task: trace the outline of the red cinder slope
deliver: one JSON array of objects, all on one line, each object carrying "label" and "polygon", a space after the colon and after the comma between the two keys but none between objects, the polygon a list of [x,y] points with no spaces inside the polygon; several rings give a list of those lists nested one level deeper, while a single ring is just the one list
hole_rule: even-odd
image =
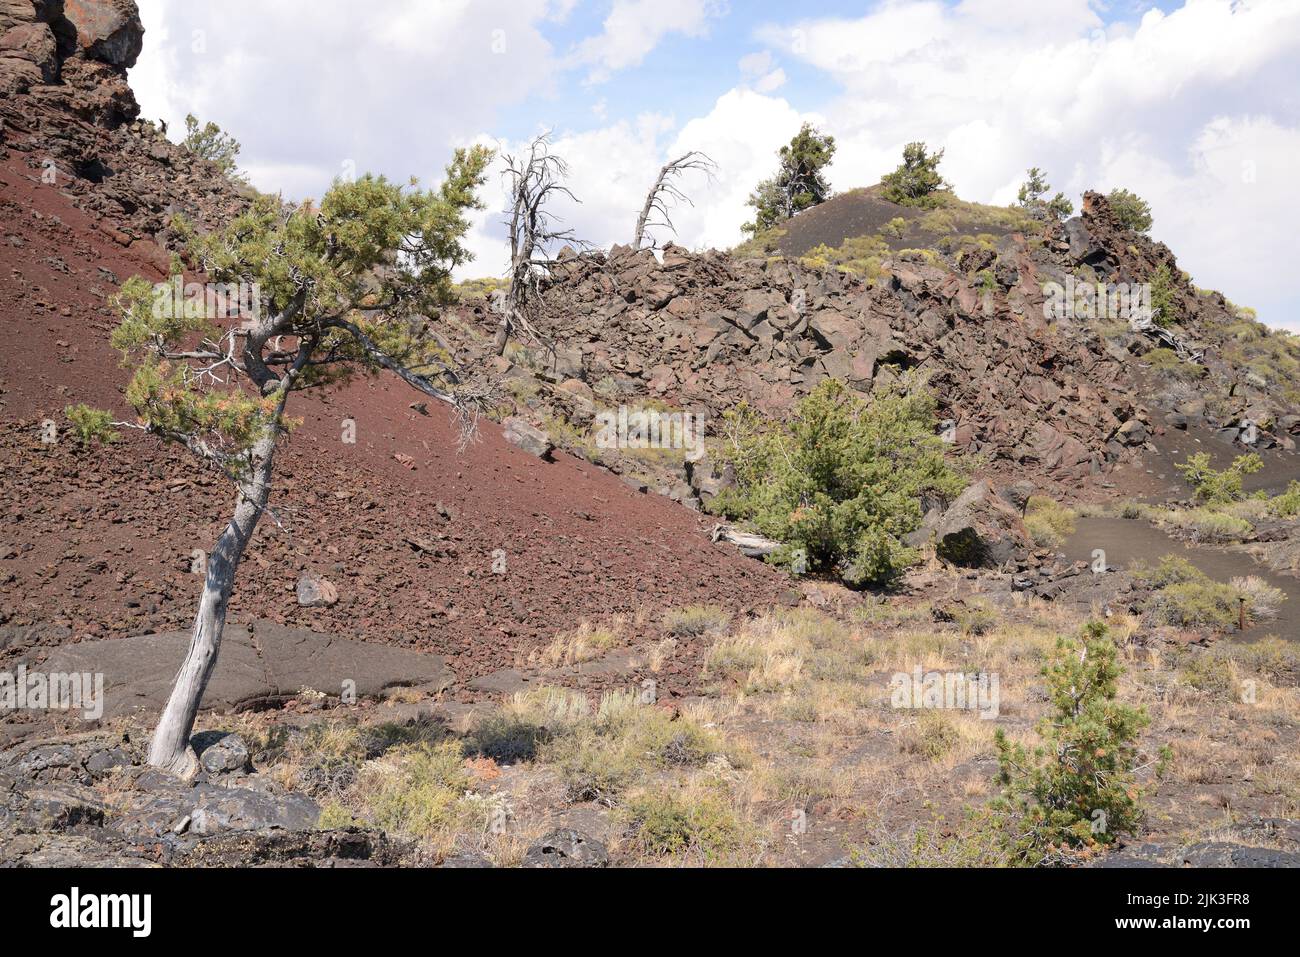
[{"label": "red cinder slope", "polygon": [[[485,423],[480,441],[460,454],[448,415],[434,405],[423,416],[409,406],[421,398],[393,379],[357,381],[333,394],[298,397],[292,411],[304,420],[281,453],[277,494],[242,567],[230,617],[236,622],[267,618],[337,634],[445,653],[462,681],[517,663],[556,634],[587,619],[642,615],[624,628],[628,643],[656,638],[664,609],[713,602],[737,611],[768,606],[788,592],[782,576],[708,540],[706,520],[662,498],[639,494],[599,467],[561,455],[555,463],[541,462],[505,444],[496,425]],[[4,521],[0,536],[0,625],[60,623],[76,638],[133,634],[187,625],[199,586],[189,555],[211,545],[232,508],[233,493],[226,480],[201,468],[184,452],[131,432],[110,448],[79,451],[68,441],[42,446],[39,423],[47,417],[61,422],[65,405],[85,401],[129,416],[119,393],[127,377],[107,343],[115,319],[105,302],[120,282],[135,273],[160,279],[156,249],[122,247],[111,228],[75,208],[16,155],[0,163],[0,421]],[[333,609],[300,609],[293,586],[305,569],[335,582],[341,598]],[[665,689],[682,688],[697,674],[700,648],[683,648],[660,677]],[[356,420],[356,445],[343,442],[343,420]],[[492,573],[497,550],[505,555],[505,575]]]}]

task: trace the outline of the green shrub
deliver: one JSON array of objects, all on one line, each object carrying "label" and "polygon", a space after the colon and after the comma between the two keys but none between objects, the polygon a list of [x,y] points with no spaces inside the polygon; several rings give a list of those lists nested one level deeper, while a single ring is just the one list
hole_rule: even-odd
[{"label": "green shrub", "polygon": [[463,765],[463,755],[460,743],[450,739],[438,745],[421,744],[400,747],[382,759],[366,767],[358,788],[375,824],[382,830],[428,839],[453,826],[458,818],[458,803],[471,783]]},{"label": "green shrub", "polygon": [[1275,516],[1285,518],[1293,518],[1300,514],[1300,481],[1294,480],[1289,483],[1287,490],[1269,501],[1269,511]]},{"label": "green shrub", "polygon": [[708,791],[686,792],[664,790],[645,793],[632,798],[621,814],[628,843],[633,850],[652,857],[698,856],[709,862],[722,860],[742,846],[747,836],[747,829],[732,807],[720,796]]},{"label": "green shrub", "polygon": [[1145,713],[1117,701],[1117,681],[1121,673],[1116,648],[1103,623],[1091,622],[1077,640],[1062,639],[1044,671],[1053,712],[1038,725],[1042,743],[1032,751],[1010,741],[1001,729],[996,733],[1000,783],[1005,790],[994,808],[1008,814],[1012,823],[1009,835],[1016,857],[1033,864],[1056,848],[1081,848],[1109,844],[1136,829],[1142,814],[1134,778],[1138,733],[1149,723]]},{"label": "green shrub", "polygon": [[[1203,377],[1207,371],[1205,366],[1182,359],[1174,350],[1161,347],[1145,353],[1142,358],[1156,371],[1183,382],[1195,381]],[[1127,323],[1123,326],[1127,331]]]},{"label": "green shrub", "polygon": [[1035,543],[1042,547],[1058,547],[1075,531],[1077,515],[1073,510],[1063,507],[1050,498],[1043,496],[1031,496],[1027,502],[1024,523]]},{"label": "green shrub", "polygon": [[496,292],[508,292],[510,285],[510,279],[495,277],[482,277],[484,278],[468,279],[456,284],[452,288],[452,292],[457,301],[463,302],[468,300],[481,299],[490,299]]},{"label": "green shrub", "polygon": [[938,173],[937,169],[945,151],[940,150],[930,155],[924,142],[912,142],[905,145],[902,164],[893,172],[888,174],[882,179],[883,197],[891,202],[911,206],[930,206],[936,204],[935,194],[949,186]]},{"label": "green shrub", "polygon": [[1238,681],[1233,662],[1224,656],[1211,652],[1202,652],[1191,655],[1179,671],[1179,677],[1186,684],[1215,698],[1222,700],[1231,700],[1236,698]]},{"label": "green shrub", "polygon": [[715,499],[713,509],[727,516],[752,521],[761,533],[786,544],[773,560],[787,565],[801,559],[811,571],[832,571],[853,586],[891,583],[918,558],[901,538],[920,527],[922,495],[947,499],[958,495],[966,483],[945,461],[945,443],[934,433],[935,401],[913,376],[905,376],[891,388],[879,390],[865,401],[834,379],[823,382],[799,406],[789,426],[772,427],[742,407],[728,415],[729,442],[721,457],[735,469],[736,485]]},{"label": "green shrub", "polygon": [[1211,455],[1205,451],[1191,456],[1186,463],[1176,465],[1177,469],[1192,487],[1197,500],[1210,505],[1222,505],[1241,500],[1244,496],[1243,481],[1245,476],[1260,471],[1263,467],[1262,459],[1253,453],[1237,457],[1229,468],[1221,471],[1211,468]]},{"label": "green shrub", "polygon": [[1176,288],[1172,272],[1167,264],[1162,263],[1153,274],[1151,281],[1151,297],[1152,319],[1158,326],[1167,327],[1174,324],[1178,319]]},{"label": "green shrub", "polygon": [[883,260],[890,252],[888,244],[877,235],[868,235],[846,239],[840,247],[834,249],[822,244],[808,251],[799,261],[803,264],[813,268],[822,269],[834,268],[851,275],[861,277],[874,284],[883,274]]},{"label": "green shrub", "polygon": [[1146,233],[1154,223],[1149,204],[1138,196],[1126,189],[1115,189],[1108,196],[1111,207],[1117,218],[1124,227],[1139,233]]},{"label": "green shrub", "polygon": [[95,441],[105,443],[116,441],[119,435],[111,428],[113,420],[112,415],[107,411],[95,409],[85,404],[67,407],[64,413],[70,424],[71,431],[78,444],[84,447]]},{"label": "green shrub", "polygon": [[1180,627],[1210,627],[1220,631],[1229,630],[1237,623],[1238,617],[1237,593],[1229,586],[1207,581],[1201,582],[1190,582],[1170,586],[1162,591],[1155,605],[1158,617],[1163,623]]},{"label": "green shrub", "polygon": [[1161,523],[1171,525],[1190,533],[1195,540],[1210,543],[1225,543],[1242,541],[1253,533],[1255,526],[1248,520],[1211,507],[1186,510],[1163,510],[1159,517]]},{"label": "green shrub", "polygon": [[1215,582],[1186,560],[1173,556],[1166,556],[1154,570],[1138,570],[1139,576],[1151,584],[1157,591],[1146,603],[1146,610],[1158,623],[1185,628],[1208,628],[1218,631],[1228,631],[1237,626],[1240,613],[1239,598],[1247,597],[1244,591],[1232,585]]},{"label": "green shrub", "polygon": [[1155,588],[1160,589],[1173,584],[1199,581],[1205,578],[1204,574],[1189,561],[1175,555],[1165,555],[1154,569],[1138,569],[1138,574]]},{"label": "green shrub", "polygon": [[356,819],[352,812],[337,800],[329,800],[323,804],[316,826],[320,830],[331,830],[348,828],[356,825]]}]

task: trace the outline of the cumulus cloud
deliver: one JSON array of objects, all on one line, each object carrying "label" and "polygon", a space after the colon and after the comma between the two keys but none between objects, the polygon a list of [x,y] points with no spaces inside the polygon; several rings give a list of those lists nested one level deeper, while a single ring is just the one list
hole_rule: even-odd
[{"label": "cumulus cloud", "polygon": [[194,0],[186,3],[140,0],[147,35],[146,48],[131,78],[146,116],[165,120],[176,131],[189,111],[234,132],[244,145],[243,160],[258,187],[297,197],[320,194],[334,178],[350,169],[381,171],[400,178],[413,174],[435,179],[453,147],[492,125],[499,112],[529,95],[554,89],[557,60],[540,27],[549,18],[565,14],[571,4],[532,0],[388,0],[371,10],[324,15],[317,0]]},{"label": "cumulus cloud", "polygon": [[640,65],[648,54],[669,34],[679,33],[692,38],[706,34],[710,21],[723,15],[728,9],[724,0],[615,0],[599,35],[584,39],[571,54],[570,62],[590,66],[587,83],[599,83],[605,81],[615,72]]},{"label": "cumulus cloud", "polygon": [[746,55],[740,60],[739,65],[743,79],[759,93],[771,93],[786,84],[787,77],[783,69],[776,66],[772,55],[768,50]]},{"label": "cumulus cloud", "polygon": [[[665,160],[692,151],[704,152],[718,164],[718,175],[712,178],[701,172],[691,172],[679,183],[691,201],[670,210],[676,233],[663,228],[652,231],[660,244],[672,241],[697,249],[730,247],[741,239],[740,225],[752,214],[745,202],[754,184],[774,171],[777,150],[797,132],[802,121],[819,117],[802,115],[785,101],[738,87],[719,98],[709,113],[678,127],[669,116],[652,114],[581,133],[562,133],[552,138],[552,150],[569,165],[569,180],[577,201],[557,199],[553,211],[581,238],[601,248],[632,241],[637,217],[646,195]],[[461,271],[463,276],[502,275],[508,270],[505,223],[508,198],[499,155],[484,195],[488,209],[475,216],[468,242],[476,260]],[[526,151],[526,142],[493,142],[501,155]]]}]

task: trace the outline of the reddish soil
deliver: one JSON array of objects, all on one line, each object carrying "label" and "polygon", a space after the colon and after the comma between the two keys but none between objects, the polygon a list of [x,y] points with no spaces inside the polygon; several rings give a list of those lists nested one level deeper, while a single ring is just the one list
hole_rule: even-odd
[{"label": "reddish soil", "polygon": [[[421,398],[393,379],[359,380],[329,395],[300,395],[290,412],[304,420],[279,455],[277,491],[240,572],[230,620],[269,619],[351,637],[445,653],[461,682],[519,663],[531,651],[582,620],[646,612],[643,623],[625,627],[627,643],[657,637],[664,609],[700,603],[725,605],[737,613],[768,606],[788,593],[786,578],[709,540],[705,519],[665,499],[639,494],[599,467],[561,455],[547,464],[507,445],[494,424],[484,424],[480,441],[458,454],[454,429],[443,409],[420,415],[409,406]],[[126,249],[53,187],[42,186],[16,157],[0,163],[0,314],[6,341],[0,356],[0,444],[6,521],[0,535],[0,625],[58,623],[83,636],[119,637],[187,625],[200,582],[190,571],[191,553],[211,546],[233,506],[233,490],[221,476],[207,472],[185,452],[133,432],[107,448],[77,449],[71,441],[42,445],[40,423],[48,417],[61,425],[66,405],[84,401],[129,416],[119,393],[127,378],[107,343],[115,319],[104,303],[120,281],[136,273],[160,278],[148,249]],[[341,600],[332,609],[300,609],[293,589],[301,570],[317,571],[337,584]],[[685,689],[698,671],[699,648],[681,648],[659,677],[665,691]],[[342,421],[356,421],[356,445],[342,442]],[[506,575],[492,574],[497,549],[506,553]]]}]

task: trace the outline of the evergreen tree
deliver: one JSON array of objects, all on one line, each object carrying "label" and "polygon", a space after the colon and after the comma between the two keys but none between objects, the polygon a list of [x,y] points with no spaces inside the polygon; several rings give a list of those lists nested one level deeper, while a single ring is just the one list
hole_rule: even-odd
[{"label": "evergreen tree", "polygon": [[1032,750],[1011,742],[1001,729],[996,734],[1000,783],[1005,791],[995,806],[1009,828],[1017,858],[1033,864],[1055,850],[1083,849],[1112,843],[1119,836],[1133,832],[1140,822],[1141,810],[1134,775],[1138,760],[1137,735],[1150,722],[1143,711],[1117,702],[1117,682],[1122,670],[1117,660],[1117,649],[1104,624],[1091,621],[1077,639],[1062,639],[1044,670],[1052,712],[1039,724],[1040,745]]},{"label": "evergreen tree", "polygon": [[1154,224],[1150,205],[1138,196],[1126,189],[1115,189],[1108,196],[1111,207],[1121,224],[1137,233],[1147,233]]},{"label": "evergreen tree", "polygon": [[806,122],[791,142],[779,150],[780,168],[775,176],[760,183],[748,200],[748,205],[756,210],[754,222],[744,225],[745,232],[756,234],[770,228],[804,210],[820,204],[830,197],[831,190],[822,173],[832,160],[836,149],[834,137],[822,134]]},{"label": "evergreen tree", "polygon": [[966,481],[946,463],[946,444],[934,431],[936,401],[918,378],[908,375],[890,388],[879,387],[865,400],[835,379],[824,380],[800,404],[788,426],[775,428],[743,406],[726,416],[730,442],[721,459],[735,470],[736,486],[724,491],[712,505],[724,515],[751,520],[760,532],[786,545],[773,561],[836,574],[850,585],[890,584],[916,560],[918,554],[901,540],[921,525],[923,497],[956,498]]},{"label": "evergreen tree", "polygon": [[[202,695],[215,664],[238,566],[270,498],[276,449],[293,424],[285,413],[292,393],[337,382],[355,372],[387,369],[418,390],[461,410],[467,431],[483,394],[463,376],[424,325],[451,296],[450,270],[470,258],[462,242],[468,227],[466,212],[480,207],[475,192],[483,182],[491,153],[479,147],[458,151],[439,190],[421,190],[413,179],[408,188],[368,175],[354,182],[336,182],[319,205],[286,206],[264,196],[223,229],[201,238],[186,230],[196,267],[217,285],[254,291],[252,305],[238,321],[223,321],[188,301],[179,305],[142,277],[129,279],[114,301],[122,317],[111,341],[135,371],[125,396],[139,417],[130,426],[184,446],[232,481],[237,492],[233,517],[209,554],[189,649],[151,743],[150,764],[187,777],[198,768],[189,740]],[[85,433],[101,432],[105,424],[79,409]]]},{"label": "evergreen tree", "polygon": [[191,114],[186,117],[186,137],[181,144],[200,158],[213,163],[227,176],[237,181],[243,181],[243,177],[237,169],[237,159],[241,149],[239,142],[232,136],[222,131],[217,124],[210,122],[201,127],[196,117]]},{"label": "evergreen tree", "polygon": [[1027,171],[1028,179],[1020,188],[1017,203],[1035,219],[1042,221],[1054,220],[1059,221],[1068,218],[1073,212],[1073,205],[1060,191],[1050,200],[1044,198],[1051,188],[1041,170],[1035,166]]},{"label": "evergreen tree", "polygon": [[934,194],[949,187],[937,171],[944,154],[944,149],[930,155],[924,142],[912,142],[905,145],[902,164],[893,172],[882,178],[883,198],[902,205],[917,206],[935,205],[937,198]]}]

